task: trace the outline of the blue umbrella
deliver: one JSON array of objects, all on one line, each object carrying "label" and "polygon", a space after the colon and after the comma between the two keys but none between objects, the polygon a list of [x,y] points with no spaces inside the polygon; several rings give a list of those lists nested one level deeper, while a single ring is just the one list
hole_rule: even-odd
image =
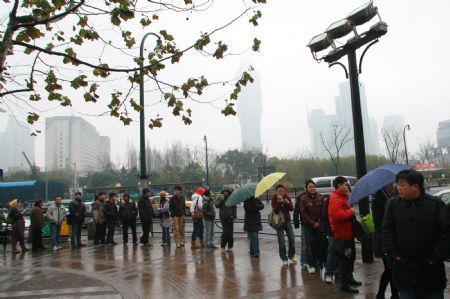
[{"label": "blue umbrella", "polygon": [[354,187],[350,197],[349,202],[352,205],[356,203],[360,200],[370,195],[375,193],[382,188],[390,184],[395,183],[395,178],[397,174],[401,171],[411,169],[414,165],[400,164],[387,164],[372,170],[358,180]]}]

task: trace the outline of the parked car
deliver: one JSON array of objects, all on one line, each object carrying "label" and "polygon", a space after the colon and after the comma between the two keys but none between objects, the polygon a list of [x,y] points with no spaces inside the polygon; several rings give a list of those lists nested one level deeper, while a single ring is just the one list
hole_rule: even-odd
[{"label": "parked car", "polygon": [[435,194],[435,196],[441,199],[445,204],[449,204],[450,202],[450,189],[445,189]]},{"label": "parked car", "polygon": [[[337,176],[328,176],[326,177],[317,177],[311,178],[316,184],[316,190],[319,194],[330,196],[333,190],[334,190],[333,183],[333,182],[336,177]],[[355,185],[357,180],[356,177],[350,176],[344,176],[349,182],[351,189]]]}]

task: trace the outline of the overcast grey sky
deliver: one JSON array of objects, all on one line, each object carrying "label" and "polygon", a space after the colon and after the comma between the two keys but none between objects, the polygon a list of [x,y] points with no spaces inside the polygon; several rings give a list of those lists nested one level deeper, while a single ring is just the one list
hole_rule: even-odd
[{"label": "overcast grey sky", "polygon": [[[240,71],[241,66],[251,64],[259,71],[263,95],[262,140],[264,149],[271,155],[286,156],[309,148],[310,140],[307,118],[307,109],[323,108],[327,113],[334,113],[334,98],[338,93],[338,84],[346,80],[340,68],[329,69],[327,64],[314,61],[306,45],[313,36],[322,32],[333,22],[346,17],[348,13],[367,1],[355,0],[336,1],[326,0],[307,1],[289,0],[268,0],[268,4],[262,6],[263,18],[256,31],[250,29],[245,19],[221,35],[222,39],[233,38],[236,52],[246,49],[253,37],[258,36],[262,41],[261,52],[249,59],[247,54],[229,57],[223,62],[198,66],[195,55],[189,56],[182,69],[168,69],[163,76],[175,77],[192,72],[200,74],[203,68],[208,68],[212,78],[219,77],[230,78]],[[408,138],[409,147],[413,152],[418,150],[419,144],[429,138],[435,142],[438,121],[450,119],[450,87],[449,80],[450,60],[446,58],[450,50],[450,1],[438,0],[430,2],[414,0],[379,0],[374,2],[378,8],[382,18],[388,25],[388,32],[366,55],[360,80],[365,83],[369,115],[375,118],[380,130],[383,117],[390,114],[403,114],[411,129]],[[176,141],[193,146],[203,144],[203,134],[208,135],[208,145],[218,150],[239,148],[241,143],[238,117],[223,117],[217,109],[209,104],[192,104],[194,113],[192,126],[184,126],[180,120],[170,116],[162,105],[146,107],[149,116],[159,112],[165,119],[163,129],[147,130],[147,135],[152,146],[163,148]],[[107,117],[93,117],[85,116],[86,120],[94,124],[100,133],[111,137],[112,159],[123,155],[128,140],[138,146],[139,136],[138,121],[125,128],[118,120]],[[207,16],[190,15],[189,25],[205,31],[218,26],[238,12],[243,2],[236,0],[216,1]],[[78,111],[93,114],[102,112],[105,108],[76,102],[73,109],[55,108],[55,104],[41,104],[44,109],[51,109],[42,116],[71,115],[79,116]],[[183,34],[183,20],[170,23],[168,30],[185,43],[192,42],[197,36]],[[36,163],[43,166],[45,131],[36,138]],[[224,97],[224,91],[206,94],[209,99]],[[146,103],[153,103],[156,94],[146,92]],[[5,123],[6,114],[1,114],[0,130]],[[37,127],[42,129],[44,123],[40,122]]]}]

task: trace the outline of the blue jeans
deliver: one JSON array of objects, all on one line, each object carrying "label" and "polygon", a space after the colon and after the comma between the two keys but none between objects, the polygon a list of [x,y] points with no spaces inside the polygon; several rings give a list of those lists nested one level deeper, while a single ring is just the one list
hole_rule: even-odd
[{"label": "blue jeans", "polygon": [[339,259],[335,256],[334,251],[334,237],[332,236],[327,236],[328,242],[328,247],[326,263],[325,268],[325,276],[329,276],[334,275],[338,272],[339,266]]},{"label": "blue jeans", "polygon": [[258,256],[260,255],[259,244],[258,232],[248,232],[248,236],[250,243],[250,255],[254,256]]},{"label": "blue jeans", "polygon": [[193,221],[193,233],[192,231],[191,241],[196,241],[197,237],[198,236],[200,240],[202,240],[204,239],[203,234],[204,233],[203,220],[200,220],[196,219],[194,220]]},{"label": "blue jeans", "polygon": [[214,244],[214,221],[206,220],[204,220],[205,241],[205,243],[207,248],[213,246]]},{"label": "blue jeans", "polygon": [[431,293],[426,294],[422,294],[418,295],[419,294],[412,293],[409,291],[400,289],[399,292],[400,299],[444,299],[444,291],[439,291],[435,293],[429,294]]},{"label": "blue jeans", "polygon": [[162,243],[165,244],[169,245],[169,246],[171,245],[170,228],[168,227],[162,227]]},{"label": "blue jeans", "polygon": [[73,246],[77,245],[81,245],[81,235],[82,223],[73,223],[71,226],[70,233],[70,238],[72,247]]},{"label": "blue jeans", "polygon": [[[278,229],[277,228],[277,233],[279,250],[279,254],[280,258],[284,261],[286,261],[293,258],[295,254],[295,238],[292,224],[290,220],[286,220],[282,227]],[[288,254],[286,257],[286,248],[284,235],[285,231],[288,239]]]},{"label": "blue jeans", "polygon": [[59,224],[51,223],[51,232],[52,246],[59,246],[59,241],[61,225]]},{"label": "blue jeans", "polygon": [[301,224],[301,252],[300,261],[301,265],[305,265],[309,263],[308,259],[306,237],[306,232],[305,225],[303,224]]}]

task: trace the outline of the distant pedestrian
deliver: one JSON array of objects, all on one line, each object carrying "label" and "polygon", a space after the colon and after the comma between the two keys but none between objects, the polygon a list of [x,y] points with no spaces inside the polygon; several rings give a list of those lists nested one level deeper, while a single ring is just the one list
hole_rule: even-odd
[{"label": "distant pedestrian", "polygon": [[205,242],[206,242],[205,246],[206,248],[215,249],[217,248],[214,243],[214,223],[216,215],[214,204],[212,198],[211,191],[207,188],[203,197],[203,205],[202,209],[204,220]]},{"label": "distant pedestrian", "polygon": [[161,246],[171,246],[171,240],[170,231],[172,219],[171,218],[169,207],[169,199],[167,198],[167,194],[165,191],[161,191],[159,195],[160,197],[160,215],[162,231],[162,241]]},{"label": "distant pedestrian", "polygon": [[12,228],[11,242],[12,248],[12,253],[15,254],[20,253],[17,249],[17,243],[19,242],[21,249],[22,254],[29,250],[26,248],[24,234],[25,236],[25,222],[22,213],[18,210],[21,208],[21,204],[18,199],[14,199],[9,203],[10,209],[9,213],[7,217],[7,221],[11,224]]},{"label": "distant pedestrian", "polygon": [[354,264],[356,256],[356,252],[353,229],[352,228],[352,219],[355,215],[355,211],[348,203],[348,199],[350,194],[348,180],[344,177],[338,175],[333,182],[334,190],[331,195],[328,210],[330,223],[335,239],[335,249],[340,261],[340,271],[341,291],[348,293],[357,293],[360,291],[353,287],[362,286],[361,282],[355,280],[353,276]]},{"label": "distant pedestrian", "polygon": [[47,210],[46,215],[48,220],[50,221],[51,229],[52,247],[54,251],[62,248],[60,244],[60,237],[61,223],[65,217],[66,213],[65,208],[61,203],[61,196],[56,196],[54,202]]},{"label": "distant pedestrian", "polygon": [[219,216],[221,223],[222,227],[221,244],[221,253],[232,252],[234,244],[234,223],[237,218],[237,209],[236,205],[231,206],[227,206],[226,204],[232,192],[230,189],[226,188],[221,191],[221,198],[216,204],[216,206],[219,210]]},{"label": "distant pedestrian", "polygon": [[301,242],[300,261],[301,269],[303,270],[307,270],[308,262],[308,255],[306,237],[306,231],[305,224],[302,219],[301,216],[301,210],[300,212],[301,207],[300,205],[301,197],[307,193],[305,192],[301,192],[296,198],[295,204],[294,207],[293,216],[294,228],[299,229],[297,228],[301,228]]},{"label": "distant pedestrian", "polygon": [[[281,259],[284,267],[289,265],[288,258],[292,264],[297,264],[297,258],[295,255],[295,238],[290,213],[294,210],[294,206],[291,198],[286,192],[284,185],[278,184],[275,189],[276,193],[272,198],[271,204],[273,211],[283,213],[284,217],[284,222],[282,226],[275,231],[277,231],[277,235],[279,250],[279,255]],[[288,239],[288,253],[286,253],[285,237],[284,236],[285,232]]]},{"label": "distant pedestrian", "polygon": [[104,206],[106,197],[106,193],[104,192],[99,192],[96,200],[93,205],[93,218],[95,225],[94,245],[106,244],[106,220],[104,212]]},{"label": "distant pedestrian", "polygon": [[406,170],[398,173],[396,177],[396,183],[400,194],[388,201],[382,225],[382,239],[383,249],[388,255],[392,264],[392,273],[395,284],[398,288],[401,299],[421,299],[426,298],[443,299],[447,281],[444,258],[448,256],[450,233],[445,223],[441,217],[441,213],[444,203],[439,199],[425,193],[423,184],[424,180],[423,175],[414,170]]},{"label": "distant pedestrian", "polygon": [[264,209],[264,205],[259,198],[252,197],[244,202],[244,209],[245,213],[244,220],[244,231],[247,232],[250,248],[249,252],[251,257],[259,258],[260,253],[258,232],[263,230],[262,229],[261,213],[260,211]]},{"label": "distant pedestrian", "polygon": [[30,215],[32,234],[32,251],[35,252],[39,250],[44,250],[42,235],[42,230],[44,226],[44,215],[42,211],[42,208],[43,204],[42,200],[37,200],[34,204],[34,205],[31,211]]},{"label": "distant pedestrian", "polygon": [[185,213],[186,209],[185,198],[181,193],[182,189],[180,186],[174,186],[174,195],[170,198],[169,205],[170,212],[173,220],[173,229],[174,237],[177,248],[184,247],[185,237]]},{"label": "distant pedestrian", "polygon": [[110,192],[108,201],[106,201],[103,208],[106,221],[107,232],[106,243],[106,244],[111,245],[117,245],[118,243],[114,241],[114,235],[115,227],[118,223],[119,219],[118,209],[116,203],[116,195],[115,193],[111,193]]},{"label": "distant pedestrian", "polygon": [[[203,212],[202,214],[203,202],[203,196],[205,192],[205,188],[197,188],[196,192],[192,196],[190,211],[192,216],[193,224],[193,231],[191,237],[191,249],[203,248],[205,246],[204,237]],[[200,247],[196,247],[196,239],[199,237]]]},{"label": "distant pedestrian", "polygon": [[138,210],[135,203],[130,200],[130,194],[123,194],[122,199],[123,199],[122,204],[119,208],[119,217],[122,223],[123,243],[126,244],[128,243],[128,228],[131,228],[133,241],[133,245],[138,245],[136,229],[136,221],[138,213]]},{"label": "distant pedestrian", "polygon": [[85,205],[82,200],[82,196],[81,192],[76,192],[74,195],[74,200],[71,201],[69,205],[69,209],[68,222],[71,226],[70,239],[72,249],[73,248],[78,248],[87,246],[81,242],[81,236],[82,226],[84,222],[86,215],[86,209]]},{"label": "distant pedestrian", "polygon": [[140,242],[145,246],[152,246],[149,242],[149,235],[151,226],[153,221],[152,218],[154,215],[154,213],[150,199],[150,193],[149,189],[145,188],[143,190],[143,195],[139,201],[138,204],[139,215],[141,223],[142,229],[142,234]]}]

